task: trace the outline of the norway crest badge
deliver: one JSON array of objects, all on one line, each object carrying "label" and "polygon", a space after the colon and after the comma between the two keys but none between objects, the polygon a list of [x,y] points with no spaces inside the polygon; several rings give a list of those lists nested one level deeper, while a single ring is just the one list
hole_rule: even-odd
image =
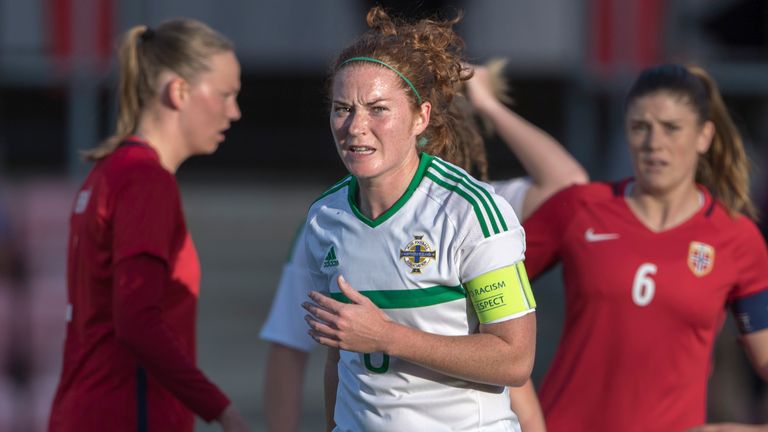
[{"label": "norway crest badge", "polygon": [[702,277],[710,273],[714,266],[715,256],[715,249],[710,245],[700,242],[692,241],[689,246],[687,262],[689,269],[698,277]]}]

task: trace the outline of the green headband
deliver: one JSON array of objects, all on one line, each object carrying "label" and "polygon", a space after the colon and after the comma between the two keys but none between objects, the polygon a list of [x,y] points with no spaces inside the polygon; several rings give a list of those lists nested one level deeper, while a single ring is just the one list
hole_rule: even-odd
[{"label": "green headband", "polygon": [[353,57],[346,60],[342,62],[339,66],[339,68],[344,65],[351,62],[356,61],[362,61],[376,63],[386,67],[396,73],[402,80],[406,82],[413,91],[417,97],[420,106],[423,100],[413,84],[409,79],[396,69],[390,65],[380,60],[374,58],[368,57],[362,57]]}]

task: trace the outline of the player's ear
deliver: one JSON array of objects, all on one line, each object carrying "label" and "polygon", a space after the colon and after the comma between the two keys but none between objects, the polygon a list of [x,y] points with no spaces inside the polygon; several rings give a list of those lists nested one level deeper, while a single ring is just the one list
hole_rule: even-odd
[{"label": "player's ear", "polygon": [[715,132],[715,127],[713,121],[706,121],[702,127],[697,140],[696,149],[698,153],[702,155],[706,153],[709,149],[711,145]]},{"label": "player's ear", "polygon": [[169,79],[164,87],[163,98],[172,109],[177,109],[181,108],[188,98],[189,86],[186,80],[176,75],[174,75]]},{"label": "player's ear", "polygon": [[423,102],[420,106],[418,111],[414,120],[414,129],[415,135],[419,135],[423,133],[426,129],[429,124],[431,112],[431,102]]}]

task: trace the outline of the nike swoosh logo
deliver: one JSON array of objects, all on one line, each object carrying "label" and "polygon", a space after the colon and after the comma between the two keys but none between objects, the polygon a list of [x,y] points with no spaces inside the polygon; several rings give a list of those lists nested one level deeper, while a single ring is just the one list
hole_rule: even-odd
[{"label": "nike swoosh logo", "polygon": [[617,239],[620,237],[619,234],[613,233],[595,233],[593,228],[590,228],[585,231],[585,238],[587,242],[595,242],[611,240]]}]

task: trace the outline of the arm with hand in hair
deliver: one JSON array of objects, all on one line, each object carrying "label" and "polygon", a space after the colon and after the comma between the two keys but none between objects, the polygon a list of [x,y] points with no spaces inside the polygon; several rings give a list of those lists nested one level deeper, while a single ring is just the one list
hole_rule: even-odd
[{"label": "arm with hand in hair", "polygon": [[[522,221],[551,195],[562,188],[574,184],[586,183],[589,179],[584,169],[554,138],[529,122],[504,105],[506,88],[500,76],[504,63],[497,61],[485,66],[474,66],[474,75],[466,84],[467,98],[484,120],[500,137],[521,162],[533,183],[523,199],[522,211],[519,216]],[[544,418],[532,381],[529,379],[522,387],[509,387],[512,410],[517,414],[522,428],[528,432],[541,432],[546,430]]]},{"label": "arm with hand in hair", "polygon": [[520,161],[533,183],[526,195],[523,204],[523,210],[520,219],[524,219],[552,194],[561,189],[572,184],[586,183],[589,179],[585,170],[553,137],[529,122],[508,108],[497,95],[504,92],[504,85],[499,77],[503,62],[493,62],[487,66],[474,66],[474,76],[466,82],[466,92],[468,100],[486,122],[493,127],[499,136]]}]

